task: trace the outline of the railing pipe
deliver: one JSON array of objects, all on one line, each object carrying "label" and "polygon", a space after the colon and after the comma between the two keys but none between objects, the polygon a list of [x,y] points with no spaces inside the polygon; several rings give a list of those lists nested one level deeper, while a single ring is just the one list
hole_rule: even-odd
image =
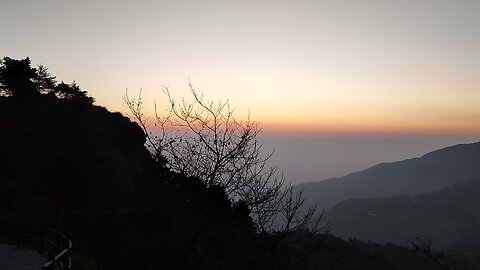
[{"label": "railing pipe", "polygon": [[[26,222],[21,222],[19,218],[14,219],[6,219],[0,220],[0,233],[6,234],[6,240],[11,243],[15,243],[16,247],[19,248],[23,245],[32,248],[37,249],[41,253],[49,252],[48,261],[43,265],[42,270],[69,270],[72,266],[71,256],[72,242],[66,235],[54,229],[49,228],[41,224]],[[50,238],[46,236],[50,234]]]}]

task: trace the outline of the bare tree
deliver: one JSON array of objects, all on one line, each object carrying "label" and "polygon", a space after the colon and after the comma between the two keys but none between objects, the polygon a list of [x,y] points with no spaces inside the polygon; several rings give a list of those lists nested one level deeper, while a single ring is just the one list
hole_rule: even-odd
[{"label": "bare tree", "polygon": [[163,87],[163,91],[168,99],[170,105],[165,115],[159,115],[155,103],[155,127],[160,129],[159,134],[153,134],[150,128],[149,119],[141,112],[144,107],[140,94],[136,99],[130,99],[127,92],[123,98],[126,106],[129,110],[132,118],[141,126],[147,138],[147,144],[154,157],[166,157],[170,170],[200,179],[207,187],[222,186],[232,202],[239,201],[245,202],[248,206],[259,231],[264,232],[283,232],[286,236],[289,232],[309,228],[317,232],[321,230],[325,231],[326,227],[319,227],[319,222],[321,215],[316,215],[316,208],[303,210],[304,199],[301,192],[296,194],[291,186],[285,186],[285,179],[282,175],[277,177],[277,167],[268,166],[268,161],[274,152],[265,155],[262,151],[263,144],[258,141],[258,135],[261,131],[260,125],[256,122],[251,121],[249,117],[242,121],[235,118],[234,111],[230,106],[228,100],[215,102],[207,99],[189,82],[189,89],[193,99],[193,103],[186,102],[184,98],[180,103],[176,103],[167,87]]}]

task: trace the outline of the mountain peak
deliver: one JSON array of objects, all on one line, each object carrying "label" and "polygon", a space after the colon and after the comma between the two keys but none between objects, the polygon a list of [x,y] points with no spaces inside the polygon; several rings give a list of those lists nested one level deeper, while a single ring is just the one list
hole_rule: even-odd
[{"label": "mountain peak", "polygon": [[407,194],[419,194],[436,191],[454,184],[480,178],[480,142],[465,144],[459,144],[430,152],[418,158],[413,158],[390,163],[381,163],[362,171],[355,172],[340,178],[332,178],[322,181],[307,183],[297,186],[303,189],[308,204],[316,204],[320,208],[329,208],[341,201],[348,199],[382,197]]}]

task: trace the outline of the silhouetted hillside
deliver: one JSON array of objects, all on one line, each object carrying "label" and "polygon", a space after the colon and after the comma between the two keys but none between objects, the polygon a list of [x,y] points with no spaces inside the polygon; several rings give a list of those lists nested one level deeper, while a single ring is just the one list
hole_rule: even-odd
[{"label": "silhouetted hillside", "polygon": [[[208,188],[199,180],[174,173],[156,163],[144,146],[146,136],[137,125],[119,113],[112,113],[101,107],[60,98],[50,95],[0,97],[0,152],[0,217],[13,216],[54,227],[70,235],[75,245],[74,263],[78,269],[88,269],[92,266],[108,269],[148,269],[154,265],[172,269],[238,269],[247,267],[255,257],[267,247],[264,240],[256,234],[247,208],[241,204],[231,204],[222,188],[217,186]],[[257,261],[259,265],[283,263],[277,257],[276,250],[271,250]],[[233,264],[240,256],[245,259],[242,263]]]},{"label": "silhouetted hillside", "polygon": [[[58,228],[71,236],[75,244],[74,263],[78,269],[94,266],[109,269],[145,269],[157,264],[167,268],[204,269],[206,265],[223,269],[241,254],[246,257],[254,256],[257,249],[263,249],[263,244],[258,244],[248,209],[241,205],[231,205],[223,189],[219,187],[206,188],[198,179],[192,179],[171,172],[157,165],[144,146],[145,136],[139,127],[121,114],[108,112],[105,108],[62,99],[49,95],[38,95],[34,97],[0,97],[0,153],[0,218],[12,216]],[[204,261],[199,261],[198,256],[202,256]]]},{"label": "silhouetted hillside", "polygon": [[298,185],[298,188],[303,189],[308,204],[316,204],[321,208],[329,208],[342,201],[347,199],[383,197],[407,194],[420,194],[439,190],[451,185],[475,179],[480,178],[480,143],[472,143],[452,146],[426,154],[422,157],[391,163],[382,163],[366,170],[350,174],[343,177]]},{"label": "silhouetted hillside", "polygon": [[480,247],[480,179],[454,185],[443,190],[427,194],[370,199],[355,199],[343,201],[325,213],[326,218],[332,221],[333,229],[333,234],[344,238],[353,237],[363,240],[375,241],[380,243],[389,242],[407,246],[415,237],[430,238],[436,248],[463,248]]},{"label": "silhouetted hillside", "polygon": [[[49,96],[41,96],[34,99],[23,99],[0,97],[0,121],[2,128],[0,135],[0,152],[0,177],[8,186],[13,185],[24,191],[27,198],[36,198],[31,201],[25,200],[9,202],[10,206],[22,211],[36,212],[40,202],[54,204],[61,200],[62,211],[73,211],[86,208],[101,209],[113,209],[130,208],[135,204],[144,205],[145,202],[140,194],[141,187],[138,179],[152,176],[151,161],[148,153],[143,146],[144,138],[142,131],[134,124],[118,113],[110,113],[105,108],[94,106],[81,106]],[[105,189],[111,191],[106,194]]]}]

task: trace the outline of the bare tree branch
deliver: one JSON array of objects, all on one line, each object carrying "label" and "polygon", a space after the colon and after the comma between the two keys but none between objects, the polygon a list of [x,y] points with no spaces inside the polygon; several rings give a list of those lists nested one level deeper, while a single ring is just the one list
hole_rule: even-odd
[{"label": "bare tree branch", "polygon": [[169,88],[164,86],[163,91],[169,101],[169,107],[165,116],[159,114],[155,102],[155,125],[159,130],[159,134],[154,135],[149,128],[148,119],[143,113],[144,106],[140,95],[135,99],[130,99],[127,91],[123,97],[124,103],[131,113],[131,118],[139,124],[147,138],[147,145],[154,156],[165,156],[168,161],[168,167],[173,171],[200,179],[207,187],[218,186],[222,187],[232,202],[243,201],[249,207],[252,217],[260,232],[275,232],[286,237],[290,232],[309,229],[313,232],[327,232],[327,227],[320,227],[319,224],[322,213],[318,214],[315,208],[303,210],[304,199],[302,192],[295,192],[291,186],[285,187],[285,179],[283,175],[277,177],[277,168],[268,166],[268,161],[274,152],[264,155],[262,150],[263,144],[257,140],[261,129],[259,123],[251,121],[249,117],[243,121],[236,119],[228,101],[220,101],[216,102],[205,99],[203,94],[197,91],[193,84],[189,81],[189,91],[193,98],[193,103],[186,102],[184,98],[180,103],[176,103],[170,92]]}]

